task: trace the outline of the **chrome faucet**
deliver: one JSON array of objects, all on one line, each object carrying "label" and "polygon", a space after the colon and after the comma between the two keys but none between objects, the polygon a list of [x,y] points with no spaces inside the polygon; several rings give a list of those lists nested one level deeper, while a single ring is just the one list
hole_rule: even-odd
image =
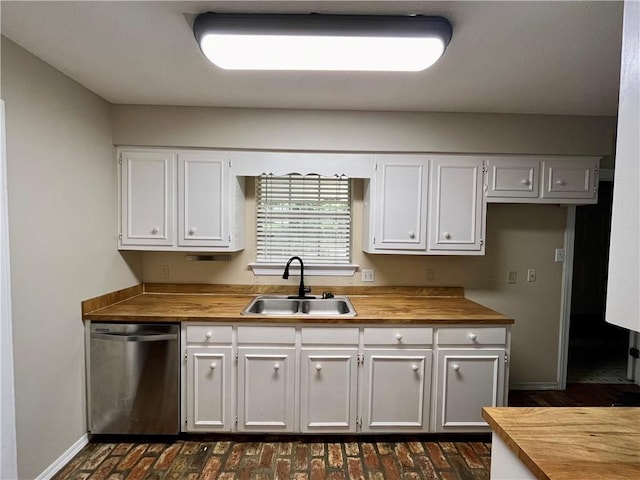
[{"label": "chrome faucet", "polygon": [[303,260],[297,256],[292,256],[288,261],[285,267],[282,278],[287,280],[289,277],[289,269],[290,265],[293,260],[298,260],[300,264],[300,280],[298,292],[298,296],[290,296],[287,298],[316,298],[312,296],[307,296],[306,294],[311,292],[311,288],[304,286],[304,267]]}]

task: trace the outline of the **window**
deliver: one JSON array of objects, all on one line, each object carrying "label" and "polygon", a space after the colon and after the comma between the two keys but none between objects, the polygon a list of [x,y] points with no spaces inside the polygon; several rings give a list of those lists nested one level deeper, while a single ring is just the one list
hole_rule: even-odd
[{"label": "window", "polygon": [[257,263],[284,263],[293,255],[301,256],[306,265],[350,265],[351,225],[351,187],[349,177],[324,177],[317,175],[291,175],[283,176],[263,175],[256,178],[257,256]]}]

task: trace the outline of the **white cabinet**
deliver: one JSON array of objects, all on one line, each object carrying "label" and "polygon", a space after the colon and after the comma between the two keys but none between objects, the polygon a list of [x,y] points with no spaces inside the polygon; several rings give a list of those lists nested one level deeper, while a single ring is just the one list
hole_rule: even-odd
[{"label": "white cabinet", "polygon": [[365,240],[363,244],[371,250],[426,250],[426,223],[428,164],[428,158],[421,156],[381,156],[376,158],[374,177],[368,187],[373,190],[365,201],[370,207],[367,229],[365,228]]},{"label": "white cabinet", "polygon": [[119,151],[121,187],[120,210],[121,228],[119,248],[125,250],[177,250],[211,252],[240,250],[244,248],[244,179],[233,174],[231,153],[227,152],[206,152],[124,149]]},{"label": "white cabinet", "polygon": [[508,387],[505,372],[508,346],[507,331],[502,327],[468,328],[440,328],[438,334],[436,415],[435,413],[435,432],[456,431],[488,431],[488,426],[481,416],[482,407],[491,406],[503,406],[506,401],[506,391]]},{"label": "white cabinet", "polygon": [[184,393],[183,397],[186,426],[186,431],[232,431],[234,426],[233,419],[233,391],[232,328],[228,326],[213,326],[204,324],[184,326],[182,332],[185,347],[186,367],[183,371]]},{"label": "white cabinet", "polygon": [[535,203],[558,204],[588,204],[597,202],[598,173],[599,157],[587,157],[515,156],[513,157],[487,157],[486,191],[487,201],[491,203]]},{"label": "white cabinet", "polygon": [[424,349],[395,350],[365,348],[364,352],[361,403],[362,432],[371,432],[427,431],[429,427],[429,416],[432,351]]},{"label": "white cabinet", "polygon": [[352,433],[356,431],[357,407],[359,329],[355,327],[302,327],[300,332],[301,342],[300,365],[300,431],[304,433]]},{"label": "white cabinet", "polygon": [[229,215],[224,213],[229,211],[228,196],[228,156],[215,154],[191,153],[179,154],[178,163],[178,209],[179,215],[178,246],[211,246],[228,247],[230,243],[229,224]]},{"label": "white cabinet", "polygon": [[392,327],[364,327],[363,332],[363,349],[362,388],[360,398],[360,413],[363,432],[427,431],[429,427],[429,413],[431,390],[432,351],[430,347],[432,340],[432,328],[415,327],[396,326]]},{"label": "white cabinet", "polygon": [[293,432],[295,413],[294,407],[295,391],[295,327],[259,327],[247,326],[238,328],[238,402],[237,407],[238,431],[277,432]]},{"label": "white cabinet", "polygon": [[580,199],[597,201],[597,174],[598,160],[593,158],[577,158],[575,159],[544,159],[543,167],[542,198],[558,200],[563,199]]},{"label": "white cabinet", "polygon": [[512,198],[522,199],[523,202],[530,202],[532,198],[537,198],[539,195],[540,173],[540,161],[536,159],[517,157],[511,158],[487,158],[487,193],[488,201],[492,201],[493,198],[499,199]]},{"label": "white cabinet", "polygon": [[121,224],[120,247],[136,248],[144,246],[172,246],[175,242],[175,210],[173,206],[175,202],[175,180],[176,156],[173,152],[157,151],[122,151],[120,155],[120,185],[121,201],[120,220]]},{"label": "white cabinet", "polygon": [[434,253],[438,252],[445,253],[464,251],[470,254],[484,254],[485,215],[486,207],[483,192],[483,159],[474,157],[438,157],[431,160],[431,179],[429,225],[429,249]]}]

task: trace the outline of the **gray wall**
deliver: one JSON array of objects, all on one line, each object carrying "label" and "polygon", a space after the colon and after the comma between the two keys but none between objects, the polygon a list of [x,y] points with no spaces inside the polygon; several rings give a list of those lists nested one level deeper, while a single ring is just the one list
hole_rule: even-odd
[{"label": "gray wall", "polygon": [[140,267],[138,254],[130,255],[130,263],[116,251],[117,197],[110,105],[92,93],[8,40],[2,38],[2,94],[6,104],[6,123],[11,256],[18,465],[19,479],[35,478],[86,433],[85,404],[84,339],[80,308],[81,300],[138,283]]}]

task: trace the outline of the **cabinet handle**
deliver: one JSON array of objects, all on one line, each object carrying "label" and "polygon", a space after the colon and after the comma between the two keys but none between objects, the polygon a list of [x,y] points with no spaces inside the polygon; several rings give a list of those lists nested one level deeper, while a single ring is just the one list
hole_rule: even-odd
[{"label": "cabinet handle", "polygon": [[409,238],[414,239],[415,237],[415,233],[412,231],[410,231],[408,232]]},{"label": "cabinet handle", "polygon": [[458,372],[460,369],[460,365],[456,364],[453,364],[452,367],[454,371]]},{"label": "cabinet handle", "polygon": [[157,234],[159,232],[159,228],[157,227],[153,227],[151,231],[152,234]]},{"label": "cabinet handle", "polygon": [[205,336],[208,340],[209,339],[212,337],[212,333],[211,331],[207,331],[205,334]]},{"label": "cabinet handle", "polygon": [[445,232],[444,234],[444,238],[448,240],[449,239],[451,239],[451,234],[449,232]]},{"label": "cabinet handle", "polygon": [[315,368],[318,372],[322,370],[322,367],[320,363],[319,363],[317,364],[316,364]]},{"label": "cabinet handle", "polygon": [[397,333],[396,335],[396,339],[399,341],[401,341],[403,337],[404,336],[400,333]]},{"label": "cabinet handle", "polygon": [[192,227],[192,228],[189,229],[188,234],[191,235],[191,236],[195,234],[196,230],[196,229]]},{"label": "cabinet handle", "polygon": [[419,370],[419,366],[417,364],[413,364],[412,366],[412,370],[415,372],[417,372]]},{"label": "cabinet handle", "polygon": [[565,181],[561,179],[560,179],[556,181],[556,184],[562,186],[566,185],[566,181]]},{"label": "cabinet handle", "polygon": [[531,183],[529,179],[522,179],[521,182],[521,184],[526,185],[528,186]]},{"label": "cabinet handle", "polygon": [[469,335],[468,336],[470,340],[475,342],[477,338],[477,334],[473,333],[469,333]]},{"label": "cabinet handle", "polygon": [[213,362],[209,364],[210,368],[211,369],[215,369],[217,365],[215,364],[217,363]]},{"label": "cabinet handle", "polygon": [[276,363],[276,365],[275,363],[273,367],[274,369],[274,370],[278,371],[280,368],[280,364]]}]

